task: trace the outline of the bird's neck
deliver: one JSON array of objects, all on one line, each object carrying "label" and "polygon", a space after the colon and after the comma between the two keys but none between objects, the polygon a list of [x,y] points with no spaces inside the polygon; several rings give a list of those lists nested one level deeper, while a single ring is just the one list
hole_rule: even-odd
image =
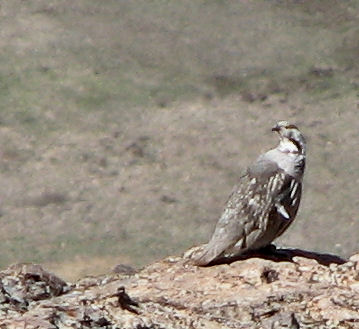
[{"label": "bird's neck", "polygon": [[302,175],[304,171],[305,163],[305,149],[297,146],[297,143],[294,143],[290,140],[286,138],[283,138],[277,147],[267,153],[267,157],[273,161],[277,163],[278,166],[282,169],[288,174],[294,177],[299,179]]},{"label": "bird's neck", "polygon": [[302,144],[300,143],[295,141],[287,138],[282,138],[280,141],[279,146],[278,144],[277,149],[281,152],[285,153],[289,155],[300,155],[305,156],[305,150]]}]

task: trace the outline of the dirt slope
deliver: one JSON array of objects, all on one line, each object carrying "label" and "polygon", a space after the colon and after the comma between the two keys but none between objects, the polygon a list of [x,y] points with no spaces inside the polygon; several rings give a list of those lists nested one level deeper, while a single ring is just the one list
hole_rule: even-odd
[{"label": "dirt slope", "polygon": [[222,2],[212,1],[134,2],[82,0],[77,1],[15,0],[0,4],[0,61],[0,223],[0,265],[4,267],[15,262],[27,261],[45,263],[52,269],[70,279],[89,273],[102,273],[120,262],[141,266],[166,255],[179,253],[208,239],[230,191],[247,166],[262,152],[277,143],[269,130],[277,119],[286,119],[297,124],[307,136],[309,150],[303,200],[296,223],[278,243],[282,245],[336,253],[346,257],[358,250],[358,155],[358,24],[359,9],[356,1],[260,1]]}]

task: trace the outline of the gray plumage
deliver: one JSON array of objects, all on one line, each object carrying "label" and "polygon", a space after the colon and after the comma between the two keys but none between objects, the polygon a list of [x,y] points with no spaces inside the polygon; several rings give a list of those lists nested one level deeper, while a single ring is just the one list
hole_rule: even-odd
[{"label": "gray plumage", "polygon": [[302,187],[302,181],[305,165],[306,142],[303,136],[296,126],[292,125],[285,121],[279,121],[272,130],[278,132],[280,141],[277,147],[260,156],[253,165],[249,167],[246,174],[242,177],[227,201],[225,209],[216,226],[214,234],[202,253],[194,259],[195,264],[203,266],[220,257],[227,256],[235,256],[249,250],[255,250],[267,246],[284,232],[293,221],[297,213],[301,197]]}]

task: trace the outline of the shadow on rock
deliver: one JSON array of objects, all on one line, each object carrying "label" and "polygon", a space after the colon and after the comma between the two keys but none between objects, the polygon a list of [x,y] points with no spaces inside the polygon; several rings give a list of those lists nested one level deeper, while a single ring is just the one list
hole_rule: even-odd
[{"label": "shadow on rock", "polygon": [[328,266],[333,263],[338,264],[343,264],[348,261],[336,255],[334,255],[309,251],[298,249],[277,249],[273,244],[267,247],[259,250],[254,251],[250,251],[240,255],[231,257],[224,257],[210,263],[208,266],[223,264],[228,264],[232,263],[236,261],[243,260],[251,258],[260,258],[277,262],[293,262],[293,257],[301,257],[316,260],[320,265]]}]

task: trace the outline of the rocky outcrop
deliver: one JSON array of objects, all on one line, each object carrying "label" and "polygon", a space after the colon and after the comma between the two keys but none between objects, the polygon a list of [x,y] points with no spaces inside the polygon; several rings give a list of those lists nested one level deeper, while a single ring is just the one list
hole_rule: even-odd
[{"label": "rocky outcrop", "polygon": [[85,278],[72,285],[47,272],[37,265],[15,265],[0,273],[1,282],[0,301],[0,328],[123,328],[134,329],[157,328],[308,328],[359,328],[359,254],[352,256],[348,261],[332,256],[296,250],[281,250],[269,255],[251,255],[230,263],[201,268],[191,265],[186,259],[179,257],[171,257],[150,265],[138,272],[117,270],[118,273],[96,278]]}]

